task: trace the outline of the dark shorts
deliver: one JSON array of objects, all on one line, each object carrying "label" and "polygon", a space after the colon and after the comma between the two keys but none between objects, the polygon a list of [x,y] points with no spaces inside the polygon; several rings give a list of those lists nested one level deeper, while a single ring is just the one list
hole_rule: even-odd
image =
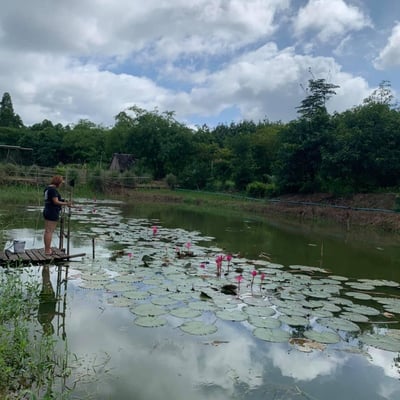
[{"label": "dark shorts", "polygon": [[56,211],[46,210],[46,208],[43,212],[43,215],[44,219],[51,221],[58,221],[59,219],[60,214],[59,211],[54,210]]}]

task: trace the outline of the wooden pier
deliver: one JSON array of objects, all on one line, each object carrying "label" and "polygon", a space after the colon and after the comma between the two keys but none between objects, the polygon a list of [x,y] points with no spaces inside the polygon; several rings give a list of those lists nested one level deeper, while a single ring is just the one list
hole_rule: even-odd
[{"label": "wooden pier", "polygon": [[27,249],[22,252],[15,253],[9,250],[1,251],[0,254],[0,265],[13,264],[11,265],[42,264],[64,262],[76,257],[81,257],[86,255],[85,253],[75,254],[73,255],[65,253],[65,249],[52,248],[53,254],[51,255],[46,255],[43,249]]}]

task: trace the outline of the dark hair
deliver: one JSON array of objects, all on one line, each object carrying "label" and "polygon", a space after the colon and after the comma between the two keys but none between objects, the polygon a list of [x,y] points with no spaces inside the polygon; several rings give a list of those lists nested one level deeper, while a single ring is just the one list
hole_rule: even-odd
[{"label": "dark hair", "polygon": [[52,177],[50,184],[57,186],[57,187],[61,185],[64,181],[63,177],[59,175],[56,175]]}]

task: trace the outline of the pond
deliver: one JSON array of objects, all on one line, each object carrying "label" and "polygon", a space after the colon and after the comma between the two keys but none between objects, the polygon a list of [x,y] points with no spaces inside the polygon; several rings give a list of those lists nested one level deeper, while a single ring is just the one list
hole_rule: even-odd
[{"label": "pond", "polygon": [[[400,399],[400,250],[397,236],[377,235],[360,230],[347,232],[338,228],[302,224],[297,221],[281,222],[237,214],[224,210],[218,213],[172,206],[129,204],[112,201],[92,201],[80,199],[71,216],[70,254],[87,253],[62,267],[50,266],[51,282],[59,296],[56,313],[51,317],[51,332],[60,339],[60,349],[67,349],[73,372],[64,387],[75,387],[71,398],[162,400],[177,399],[316,399],[323,400],[350,399]],[[2,233],[7,248],[13,239],[26,240],[26,248],[43,247],[40,208],[13,210],[2,205],[2,213],[16,213]]]}]

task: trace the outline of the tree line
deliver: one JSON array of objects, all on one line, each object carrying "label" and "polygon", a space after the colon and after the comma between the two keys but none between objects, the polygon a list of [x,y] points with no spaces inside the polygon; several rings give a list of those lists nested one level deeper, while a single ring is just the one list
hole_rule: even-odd
[{"label": "tree line", "polygon": [[287,123],[264,120],[256,122],[247,120],[209,127],[205,125],[193,129],[177,121],[173,112],[148,111],[135,106],[116,114],[113,127],[105,127],[84,119],[73,125],[54,124],[48,120],[28,126],[24,125],[20,117],[14,111],[10,94],[4,93],[0,106],[0,144],[25,147],[33,149],[25,162],[44,167],[54,167],[58,165],[84,165],[88,168],[108,168],[113,153],[129,153],[134,155],[136,161],[132,172],[138,176],[148,176],[155,180],[164,179],[183,188],[216,191],[230,191],[247,192],[250,196],[261,197],[287,193],[300,193],[327,192],[338,194],[397,189],[400,183],[400,109],[393,103],[394,98],[389,82],[385,81],[361,104],[341,113],[328,114],[326,104],[339,87],[322,79],[309,79],[305,97],[297,108],[298,118]]}]

